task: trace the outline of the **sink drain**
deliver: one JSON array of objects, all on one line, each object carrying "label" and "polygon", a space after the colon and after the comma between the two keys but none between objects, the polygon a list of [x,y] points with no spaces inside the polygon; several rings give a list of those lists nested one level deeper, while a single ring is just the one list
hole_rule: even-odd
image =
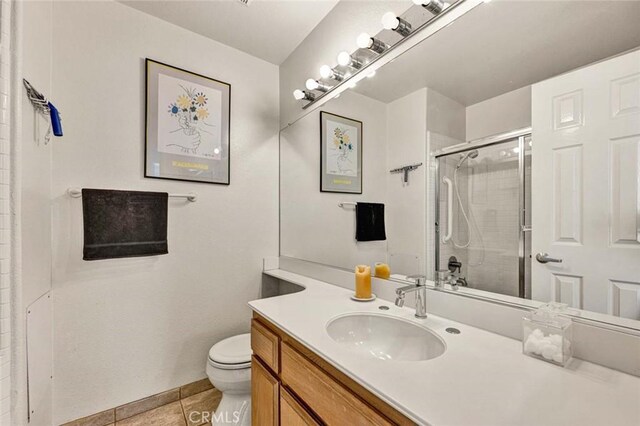
[{"label": "sink drain", "polygon": [[387,306],[382,305],[378,307],[378,309],[383,310],[385,311],[391,309]]},{"label": "sink drain", "polygon": [[456,335],[461,333],[459,329],[451,327],[448,328],[447,327],[445,331],[451,334],[456,334]]}]

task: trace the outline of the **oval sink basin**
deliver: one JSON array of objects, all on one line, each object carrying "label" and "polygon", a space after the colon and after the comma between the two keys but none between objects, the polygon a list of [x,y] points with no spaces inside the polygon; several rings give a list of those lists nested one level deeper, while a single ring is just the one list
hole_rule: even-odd
[{"label": "oval sink basin", "polygon": [[442,355],[445,351],[444,341],[434,333],[427,329],[402,319],[384,315],[358,313],[340,316],[329,321],[326,328],[329,335],[333,340],[348,348],[378,359],[390,361],[419,361],[432,359]]}]

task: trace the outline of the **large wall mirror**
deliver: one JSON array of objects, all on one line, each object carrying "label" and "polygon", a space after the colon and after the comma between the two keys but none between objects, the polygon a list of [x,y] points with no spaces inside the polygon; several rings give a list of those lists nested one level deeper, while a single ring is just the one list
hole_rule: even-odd
[{"label": "large wall mirror", "polygon": [[[640,25],[640,3],[623,1],[496,1],[480,5],[381,68],[373,75],[281,130],[280,152],[281,255],[352,270],[355,264],[389,263],[393,280],[420,273],[435,281],[439,271],[454,271],[459,280],[459,293],[528,305],[552,301],[566,303],[582,316],[640,330]],[[340,136],[321,134],[322,111],[363,123],[361,133],[348,126],[343,129],[351,139],[361,138],[360,171],[346,178],[362,179],[362,193],[321,191],[321,155],[339,155]],[[355,203],[384,203],[385,240],[357,241]],[[404,174],[390,171],[407,166],[417,166]]]}]

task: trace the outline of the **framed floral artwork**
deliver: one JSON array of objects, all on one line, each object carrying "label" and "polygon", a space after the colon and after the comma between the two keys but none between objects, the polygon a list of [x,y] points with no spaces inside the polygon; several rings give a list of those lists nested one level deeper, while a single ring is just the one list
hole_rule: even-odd
[{"label": "framed floral artwork", "polygon": [[363,122],[322,111],[320,115],[321,143],[320,192],[352,193],[362,194],[362,136]]},{"label": "framed floral artwork", "polygon": [[230,181],[230,84],[152,60],[147,58],[145,62],[146,80],[145,135],[145,177],[229,185]]}]

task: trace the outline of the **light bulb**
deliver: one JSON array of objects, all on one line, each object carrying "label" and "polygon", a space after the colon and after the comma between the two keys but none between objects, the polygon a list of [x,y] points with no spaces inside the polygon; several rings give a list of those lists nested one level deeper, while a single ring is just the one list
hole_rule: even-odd
[{"label": "light bulb", "polygon": [[295,91],[294,89],[293,95],[296,100],[301,100],[305,98],[305,94],[302,90],[296,89]]},{"label": "light bulb", "polygon": [[337,59],[338,64],[342,66],[346,66],[350,65],[351,61],[351,56],[348,52],[344,51],[338,54]]},{"label": "light bulb", "polygon": [[373,43],[373,41],[370,35],[366,33],[361,33],[357,38],[356,42],[358,47],[361,48],[365,49],[370,47]]},{"label": "light bulb", "polygon": [[327,65],[323,65],[320,69],[320,73],[321,77],[325,79],[329,78],[333,75],[333,71],[331,67]]},{"label": "light bulb", "polygon": [[314,90],[318,89],[319,85],[317,81],[311,78],[306,81],[305,85],[308,90]]},{"label": "light bulb", "polygon": [[400,22],[394,12],[387,12],[382,16],[382,20],[381,20],[383,27],[384,28],[388,30],[393,30],[397,28],[398,28]]}]

